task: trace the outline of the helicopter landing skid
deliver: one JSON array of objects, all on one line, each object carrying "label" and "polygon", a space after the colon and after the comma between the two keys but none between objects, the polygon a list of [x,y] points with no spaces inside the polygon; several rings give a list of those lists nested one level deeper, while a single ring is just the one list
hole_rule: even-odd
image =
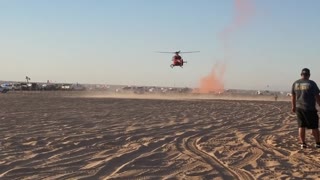
[{"label": "helicopter landing skid", "polygon": [[[170,67],[173,68],[174,68],[175,64],[174,66],[174,64],[171,64]],[[181,67],[182,68],[184,67],[181,65],[176,65],[177,66]]]}]

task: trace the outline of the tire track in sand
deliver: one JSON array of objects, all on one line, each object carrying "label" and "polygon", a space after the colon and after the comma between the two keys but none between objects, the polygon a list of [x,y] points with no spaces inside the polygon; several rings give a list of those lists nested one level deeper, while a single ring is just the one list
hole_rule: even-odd
[{"label": "tire track in sand", "polygon": [[252,175],[247,172],[243,171],[239,169],[233,168],[226,165],[215,156],[211,154],[209,154],[203,151],[197,146],[197,142],[200,140],[203,135],[203,134],[194,137],[186,138],[185,141],[185,149],[200,157],[212,167],[213,169],[218,171],[221,175],[223,179],[234,179],[232,178],[241,179],[254,179]]},{"label": "tire track in sand", "polygon": [[[103,178],[108,177],[115,174],[116,173],[122,168],[133,161],[137,158],[142,154],[152,151],[160,147],[164,144],[165,144],[169,141],[173,141],[174,137],[167,137],[169,138],[165,138],[162,140],[158,140],[160,141],[150,143],[148,146],[143,146],[145,145],[140,146],[137,150],[123,154],[119,156],[117,156],[107,161],[105,165],[97,171],[98,172],[94,175],[83,179],[99,179]],[[131,161],[127,161],[130,160],[131,158]]]}]

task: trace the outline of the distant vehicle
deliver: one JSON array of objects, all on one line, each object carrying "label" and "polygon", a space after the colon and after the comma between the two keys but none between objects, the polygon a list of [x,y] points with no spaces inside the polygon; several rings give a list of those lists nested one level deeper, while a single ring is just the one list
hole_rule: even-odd
[{"label": "distant vehicle", "polygon": [[72,86],[72,84],[64,84],[61,86],[61,90],[71,90]]},{"label": "distant vehicle", "polygon": [[11,90],[13,89],[13,84],[9,83],[4,83],[6,84],[1,84],[0,87],[0,93],[6,93]]},{"label": "distant vehicle", "polygon": [[10,90],[14,89],[13,88],[13,84],[11,83],[5,83],[0,85],[2,86],[0,87]]},{"label": "distant vehicle", "polygon": [[4,87],[0,87],[0,93],[6,93],[10,90]]},{"label": "distant vehicle", "polygon": [[30,90],[32,85],[29,83],[20,83],[20,86],[21,90],[25,91],[26,90]]},{"label": "distant vehicle", "polygon": [[160,53],[171,53],[175,54],[172,58],[173,63],[169,66],[172,68],[176,66],[180,66],[182,68],[185,62],[186,63],[188,62],[186,61],[184,61],[180,55],[178,54],[183,53],[196,53],[201,51],[193,51],[185,52],[177,51],[175,52],[157,52]]},{"label": "distant vehicle", "polygon": [[13,84],[13,89],[14,91],[18,91],[21,90],[21,84],[20,83],[17,83]]},{"label": "distant vehicle", "polygon": [[263,93],[259,90],[255,93],[258,95],[263,95]]},{"label": "distant vehicle", "polygon": [[49,91],[58,90],[59,88],[57,84],[52,84],[46,83],[48,84],[42,84],[41,89],[42,90]]}]

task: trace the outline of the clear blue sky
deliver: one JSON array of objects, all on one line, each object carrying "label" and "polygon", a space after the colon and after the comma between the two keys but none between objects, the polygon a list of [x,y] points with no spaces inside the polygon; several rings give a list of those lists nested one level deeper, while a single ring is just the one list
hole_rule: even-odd
[{"label": "clear blue sky", "polygon": [[[199,79],[211,71],[211,67],[225,56],[218,33],[231,23],[234,13],[233,0],[76,0],[72,1],[60,0],[0,0],[0,58],[1,64],[0,79],[22,81],[27,74],[34,81],[44,81],[92,83],[150,85],[165,86],[181,86],[198,87]],[[300,70],[304,67],[309,67],[312,74],[311,78],[320,84],[320,20],[320,0],[254,0],[255,14],[246,25],[238,29],[232,34],[228,61],[225,77],[226,88],[263,89],[268,85],[270,89],[281,90],[288,90],[294,80],[299,78]],[[154,51],[174,51],[176,50],[198,50],[202,53],[187,54],[182,57],[189,62],[184,68],[170,68],[171,54],[158,54]]]}]

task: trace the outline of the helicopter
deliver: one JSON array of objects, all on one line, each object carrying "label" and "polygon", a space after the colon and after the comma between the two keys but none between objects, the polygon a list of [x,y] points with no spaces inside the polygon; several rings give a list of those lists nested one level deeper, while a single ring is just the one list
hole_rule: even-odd
[{"label": "helicopter", "polygon": [[201,51],[194,51],[182,52],[179,50],[180,51],[172,52],[157,52],[160,53],[166,53],[175,54],[172,58],[173,63],[169,66],[172,68],[176,66],[180,66],[182,68],[185,62],[186,63],[188,62],[186,61],[184,61],[180,55],[178,54],[185,53],[197,53]]}]

